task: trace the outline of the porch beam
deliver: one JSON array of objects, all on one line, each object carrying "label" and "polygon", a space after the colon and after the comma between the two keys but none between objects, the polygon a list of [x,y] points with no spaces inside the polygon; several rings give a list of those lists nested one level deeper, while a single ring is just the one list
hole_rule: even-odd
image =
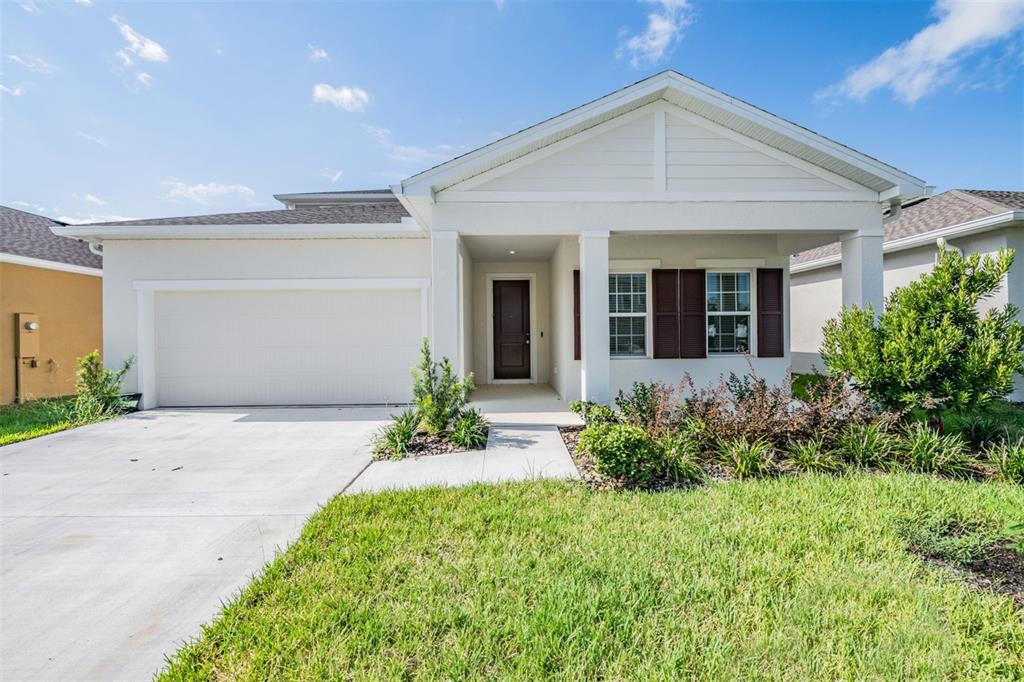
[{"label": "porch beam", "polygon": [[610,359],[609,336],[608,282],[609,268],[609,231],[585,231],[579,237],[580,259],[581,361],[581,392],[584,400],[607,404],[610,400]]},{"label": "porch beam", "polygon": [[450,361],[457,374],[462,375],[465,369],[461,365],[459,330],[459,300],[460,296],[458,274],[459,233],[455,231],[442,231],[436,230],[431,233],[432,272],[431,293],[431,316],[432,348],[436,361],[446,356]]}]

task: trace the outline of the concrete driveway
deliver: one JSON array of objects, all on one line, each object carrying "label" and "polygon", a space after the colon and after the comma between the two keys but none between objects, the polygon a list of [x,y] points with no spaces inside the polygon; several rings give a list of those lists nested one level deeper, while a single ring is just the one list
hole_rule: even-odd
[{"label": "concrete driveway", "polygon": [[369,464],[368,436],[387,416],[380,408],[284,408],[260,409],[156,410],[0,448],[0,680],[58,679],[147,680],[177,648],[215,614],[221,604],[295,536],[311,513],[350,483]]}]

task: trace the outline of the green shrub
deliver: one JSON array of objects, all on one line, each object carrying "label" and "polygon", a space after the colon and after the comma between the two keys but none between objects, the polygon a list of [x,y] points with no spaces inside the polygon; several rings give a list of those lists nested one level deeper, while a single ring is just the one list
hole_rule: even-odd
[{"label": "green shrub", "polygon": [[675,410],[675,393],[672,388],[658,382],[646,383],[637,381],[633,383],[632,390],[627,393],[620,390],[614,402],[619,410],[622,420],[640,427],[653,437],[658,437],[670,429]]},{"label": "green shrub", "polygon": [[1015,373],[1024,370],[1024,326],[1016,318],[1017,311],[1011,304],[980,314],[978,304],[997,292],[1013,262],[1014,250],[1002,250],[994,256],[971,255],[965,258],[952,250],[943,250],[935,267],[918,280],[891,292],[876,322],[874,310],[850,307],[825,324],[821,356],[832,374],[850,374],[857,385],[887,409],[905,413],[922,408],[936,415],[944,410],[974,408],[1010,391]]},{"label": "green shrub", "polygon": [[820,472],[824,473],[833,472],[840,468],[834,452],[827,448],[823,439],[815,438],[806,441],[790,443],[787,452],[787,457],[791,464],[802,471],[811,472]]},{"label": "green shrub", "polygon": [[843,431],[838,440],[838,454],[841,460],[852,466],[861,467],[883,466],[891,461],[898,440],[891,434],[886,431],[885,426],[882,422],[877,421],[864,424],[851,424]]},{"label": "green shrub", "polygon": [[1015,442],[1001,442],[991,445],[987,448],[986,453],[997,469],[1000,477],[1007,481],[1024,485],[1024,436]]},{"label": "green shrub", "polygon": [[589,425],[580,435],[578,446],[593,459],[595,469],[601,474],[633,484],[642,484],[648,482],[657,471],[660,463],[660,456],[648,434],[641,428],[631,424],[598,423]]},{"label": "green shrub", "polygon": [[1011,436],[1009,425],[986,414],[971,414],[960,419],[956,425],[956,432],[960,434],[971,447],[977,451],[984,450],[989,446],[1008,441]]},{"label": "green shrub", "polygon": [[696,483],[705,480],[705,473],[701,466],[701,454],[699,445],[697,441],[687,429],[665,433],[656,443],[657,452],[660,459],[660,475],[678,483]]},{"label": "green shrub", "polygon": [[940,434],[922,422],[912,422],[897,443],[897,453],[902,464],[912,471],[920,473],[930,473],[953,477],[965,477],[973,471],[972,460],[968,453],[966,442],[959,434]]},{"label": "green shrub", "polygon": [[767,440],[760,438],[752,441],[744,436],[721,440],[717,453],[720,460],[731,469],[736,478],[743,479],[764,475],[769,472],[774,454],[771,443]]},{"label": "green shrub", "polygon": [[78,359],[79,370],[77,375],[74,414],[76,421],[87,422],[103,419],[123,412],[126,406],[122,394],[122,384],[124,377],[134,362],[134,356],[128,358],[120,369],[116,371],[106,369],[98,352],[94,351]]},{"label": "green shrub", "polygon": [[447,438],[452,444],[465,448],[480,448],[485,446],[488,440],[490,424],[478,410],[466,410],[458,417]]},{"label": "green shrub", "polygon": [[380,429],[375,435],[372,442],[374,455],[379,458],[388,457],[395,459],[402,459],[408,454],[411,443],[419,429],[420,419],[416,411],[412,409],[407,409],[401,413],[392,417],[392,421]]},{"label": "green shrub", "polygon": [[588,401],[581,401],[577,400],[570,403],[570,410],[579,416],[587,425],[616,423],[620,420],[613,410],[609,406]]},{"label": "green shrub", "polygon": [[439,434],[448,430],[462,413],[474,388],[472,372],[461,380],[455,375],[449,359],[445,357],[441,362],[435,362],[432,358],[428,339],[424,338],[421,350],[420,364],[412,370],[413,380],[413,394],[418,413],[426,430],[433,434]]}]

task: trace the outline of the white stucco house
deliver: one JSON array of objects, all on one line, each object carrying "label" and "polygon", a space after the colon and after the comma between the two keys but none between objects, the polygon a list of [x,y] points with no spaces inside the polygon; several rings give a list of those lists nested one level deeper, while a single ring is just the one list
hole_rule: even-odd
[{"label": "white stucco house", "polygon": [[450,357],[460,372],[474,371],[477,383],[515,382],[548,384],[563,397],[606,401],[638,379],[677,383],[687,371],[699,382],[716,380],[722,373],[748,371],[748,356],[758,374],[781,381],[790,366],[790,254],[841,241],[840,286],[844,303],[881,303],[883,209],[928,194],[923,180],[674,72],[663,72],[405,179],[388,190],[278,195],[284,210],[135,221],[60,228],[60,233],[102,244],[104,256],[104,348],[111,366],[134,354],[138,360],[127,386],[143,393],[145,406],[380,403],[406,401],[420,339],[429,336],[436,353]]},{"label": "white stucco house", "polygon": [[[983,303],[984,309],[1012,304],[1024,312],[1024,191],[968,190],[951,190],[935,196],[915,199],[884,218],[883,271],[884,294],[888,296],[893,289],[904,286],[932,269],[941,248],[955,248],[966,254],[992,254],[1010,247],[1016,251],[1015,262],[995,296]],[[822,328],[825,322],[839,313],[842,305],[841,258],[839,244],[832,244],[795,254],[790,263],[790,295],[792,314],[792,361],[795,372],[820,372],[824,367],[818,352],[823,339]],[[1024,377],[1018,376],[1010,399],[1024,402]]]}]

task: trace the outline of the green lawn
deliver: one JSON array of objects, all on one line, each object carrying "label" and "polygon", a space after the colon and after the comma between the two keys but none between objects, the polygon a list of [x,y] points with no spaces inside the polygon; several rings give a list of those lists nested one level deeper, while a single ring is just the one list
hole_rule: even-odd
[{"label": "green lawn", "polygon": [[1007,597],[979,591],[906,551],[907,536],[937,519],[995,534],[1024,515],[1024,488],[992,482],[957,482],[912,475],[863,475],[833,478],[808,476],[723,484],[668,493],[595,492],[577,483],[540,482],[337,497],[311,519],[297,542],[230,603],[199,640],[180,650],[161,677],[166,680],[365,679],[810,679],[1019,679],[1024,668],[1024,614]]},{"label": "green lawn", "polygon": [[30,401],[23,404],[13,404],[0,406],[0,446],[22,441],[66,429],[75,425],[71,417],[71,406],[75,397],[63,397]]}]

